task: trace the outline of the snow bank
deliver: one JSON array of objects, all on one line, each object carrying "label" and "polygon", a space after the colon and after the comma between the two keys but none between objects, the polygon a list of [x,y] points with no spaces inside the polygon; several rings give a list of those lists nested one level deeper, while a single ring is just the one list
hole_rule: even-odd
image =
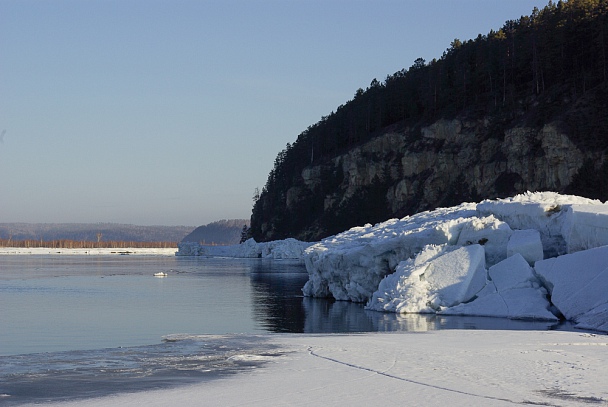
[{"label": "snow bank", "polygon": [[294,239],[288,239],[276,241],[256,243],[254,239],[250,239],[240,245],[220,246],[207,246],[201,245],[195,242],[182,242],[178,243],[178,251],[175,255],[182,256],[199,256],[222,257],[251,258],[295,259],[302,259],[304,250],[312,244]]},{"label": "snow bank", "polygon": [[[367,303],[368,309],[395,312],[436,312],[452,315],[477,315],[527,319],[555,320],[560,313],[588,328],[605,330],[608,323],[608,301],[595,301],[608,290],[608,271],[601,270],[581,272],[560,265],[554,277],[548,272],[542,273],[530,267],[550,268],[555,256],[576,252],[580,252],[579,268],[586,269],[592,263],[608,264],[608,248],[595,252],[590,249],[608,244],[608,205],[595,200],[550,192],[532,193],[528,192],[508,199],[487,200],[478,204],[466,203],[450,208],[443,208],[377,224],[354,228],[310,246],[303,255],[310,278],[303,289],[304,295]],[[577,298],[559,294],[561,289],[555,288],[554,279],[560,286],[579,287],[581,297],[591,297],[596,299],[583,306]],[[559,264],[568,262],[560,257]]]}]

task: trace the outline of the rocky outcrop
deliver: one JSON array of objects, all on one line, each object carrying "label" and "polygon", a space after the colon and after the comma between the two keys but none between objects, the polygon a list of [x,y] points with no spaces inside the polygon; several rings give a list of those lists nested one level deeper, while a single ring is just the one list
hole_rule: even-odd
[{"label": "rocky outcrop", "polygon": [[[373,222],[406,215],[433,208],[486,198],[504,197],[529,190],[550,190],[558,192],[577,192],[572,183],[585,163],[598,171],[604,160],[603,152],[581,150],[563,129],[563,124],[557,121],[548,123],[540,127],[514,126],[502,131],[486,120],[443,119],[419,129],[405,128],[389,131],[369,141],[320,164],[306,167],[285,194],[285,211],[292,214],[305,213],[316,210],[321,212],[305,230],[294,231],[293,236],[303,240],[315,240],[344,229],[341,223],[334,231],[330,225],[356,211],[362,200],[376,200],[382,213],[381,218],[364,220]],[[315,209],[311,207],[311,196],[316,197],[312,201],[322,203]]]}]

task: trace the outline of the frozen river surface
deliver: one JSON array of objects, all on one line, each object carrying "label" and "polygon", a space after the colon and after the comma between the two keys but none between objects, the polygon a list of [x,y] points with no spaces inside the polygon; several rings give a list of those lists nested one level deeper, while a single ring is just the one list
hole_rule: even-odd
[{"label": "frozen river surface", "polygon": [[[299,261],[159,256],[84,255],[80,256],[40,255],[1,255],[0,263],[0,405],[16,405],[31,402],[70,399],[169,386],[214,378],[258,366],[256,360],[242,361],[238,356],[243,353],[266,356],[274,354],[272,349],[248,337],[252,335],[275,332],[296,333],[368,332],[409,330],[420,331],[451,328],[470,329],[567,329],[547,323],[514,321],[491,318],[470,318],[388,314],[364,310],[362,304],[303,298],[301,288],[308,279],[303,265]],[[170,334],[211,334],[206,341],[162,340]],[[166,277],[155,277],[154,273],[167,273]]]}]

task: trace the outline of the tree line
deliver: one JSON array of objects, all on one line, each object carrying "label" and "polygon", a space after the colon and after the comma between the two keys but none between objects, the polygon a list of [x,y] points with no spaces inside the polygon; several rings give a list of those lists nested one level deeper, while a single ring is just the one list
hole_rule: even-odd
[{"label": "tree line", "polygon": [[[601,110],[608,107],[608,0],[567,0],[555,2],[551,1],[542,9],[534,8],[529,16],[507,21],[499,30],[464,41],[455,38],[440,58],[428,62],[421,58],[416,59],[411,67],[387,76],[383,82],[374,78],[366,89],[358,88],[353,98],[302,132],[294,143],[289,143],[277,156],[261,193],[255,197],[251,223],[253,237],[260,241],[266,239],[261,227],[263,221],[274,218],[274,228],[284,229],[274,238],[287,237],[293,228],[299,228],[322,215],[323,193],[301,197],[307,201],[308,212],[293,216],[285,211],[286,191],[299,181],[303,168],[323,163],[373,138],[392,125],[407,128],[411,137],[420,138],[420,128],[441,118],[453,118],[460,114],[472,119],[492,117],[496,137],[504,136],[504,127],[516,117],[521,117],[527,125],[538,126],[564,114],[564,104],[583,98],[594,99],[592,105]],[[608,126],[608,116],[598,111],[581,111],[564,118],[575,141],[583,149],[607,149],[608,145],[605,130]],[[324,173],[325,188],[331,191],[331,185],[342,182],[337,175]]]},{"label": "tree line", "polygon": [[22,240],[4,239],[0,239],[0,247],[35,248],[57,248],[65,249],[80,248],[78,249],[86,248],[90,249],[97,248],[177,248],[177,242],[147,242],[125,241],[81,241],[66,239],[47,240],[37,239],[26,239]]}]

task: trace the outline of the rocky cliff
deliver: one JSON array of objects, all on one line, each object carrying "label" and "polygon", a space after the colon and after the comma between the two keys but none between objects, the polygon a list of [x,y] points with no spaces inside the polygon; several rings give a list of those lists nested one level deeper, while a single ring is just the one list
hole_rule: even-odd
[{"label": "rocky cliff", "polygon": [[[565,122],[555,121],[536,127],[517,125],[504,130],[497,129],[489,119],[471,120],[457,118],[449,120],[441,119],[427,126],[416,129],[406,128],[393,128],[365,143],[320,164],[306,167],[285,193],[283,212],[293,216],[305,216],[312,211],[320,215],[307,226],[294,233],[294,237],[304,240],[314,240],[339,232],[347,217],[362,224],[410,214],[436,207],[453,205],[465,201],[508,196],[528,190],[535,191],[547,190],[598,195],[607,181],[598,176],[604,171],[606,158],[602,151],[591,148],[582,148],[571,140]],[[272,238],[272,224],[282,213],[277,210],[277,217],[269,219],[260,226]],[[598,194],[592,194],[595,187]]]},{"label": "rocky cliff", "polygon": [[464,42],[455,39],[441,57],[428,63],[419,57],[410,68],[388,75],[383,83],[374,79],[366,90],[358,89],[352,99],[301,133],[295,142],[278,154],[274,167],[254,206],[251,221],[252,236],[258,241],[295,237],[304,240],[317,240],[355,226],[412,214],[423,210],[483,199],[503,197],[526,191],[550,190],[604,200],[608,199],[608,61],[608,6],[599,0],[584,1],[564,0],[547,6],[515,21],[510,20],[500,29]]}]

